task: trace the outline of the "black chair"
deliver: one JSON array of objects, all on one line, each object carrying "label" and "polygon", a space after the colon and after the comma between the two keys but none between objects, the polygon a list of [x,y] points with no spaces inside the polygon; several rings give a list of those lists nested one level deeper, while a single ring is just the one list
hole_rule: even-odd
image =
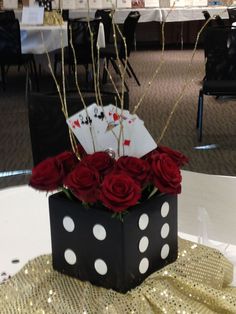
[{"label": "black chair", "polygon": [[31,54],[22,54],[21,49],[20,29],[19,22],[16,18],[15,20],[7,22],[0,23],[0,62],[2,81],[3,90],[7,89],[6,88],[5,73],[5,68],[13,65],[18,66],[24,66],[26,70],[26,79],[25,92],[27,97],[28,90],[30,79],[29,75],[33,73],[35,77],[36,87],[38,91],[38,83],[36,67],[33,55]]},{"label": "black chair", "polygon": [[199,90],[198,107],[197,120],[198,140],[201,141],[202,139],[203,110],[204,99],[204,95],[223,96],[235,96],[236,94],[236,29],[228,27],[209,27],[206,31],[205,37],[204,48],[206,57],[205,74],[205,78],[203,81],[203,87]]},{"label": "black chair", "polygon": [[216,15],[215,18],[216,25],[221,27],[225,27],[226,25],[224,21],[220,16],[221,15]]},{"label": "black chair", "polygon": [[0,23],[2,23],[13,22],[15,19],[15,14],[13,10],[3,10],[5,11],[0,11]]},{"label": "black chair", "polygon": [[68,21],[69,19],[69,10],[67,9],[63,9],[61,14],[62,14],[63,21]]},{"label": "black chair", "polygon": [[[211,17],[210,13],[206,10],[205,10],[203,11],[202,12],[204,16],[206,22],[207,21],[211,18]],[[207,25],[209,26],[212,26],[212,21],[211,19]]]},{"label": "black chair", "polygon": [[[89,64],[92,64],[93,57],[96,62],[97,50],[96,45],[97,41],[99,26],[101,19],[91,19],[88,23],[87,19],[79,19],[72,19],[68,21],[68,38],[69,40],[68,45],[65,49],[64,60],[64,64],[69,66],[70,68],[74,69],[75,62],[72,48],[70,44],[70,39],[72,35],[72,42],[75,52],[77,65],[84,65],[86,72],[86,83],[88,86],[89,80]],[[54,63],[54,73],[57,74],[57,67],[58,63],[61,63],[61,52],[55,54]],[[90,36],[89,24],[92,32],[93,36]],[[93,56],[92,55],[92,45],[93,47]],[[90,41],[93,40],[93,42]]]},{"label": "black chair", "polygon": [[[127,73],[128,73],[130,77],[132,73],[132,75],[139,86],[140,86],[140,83],[128,59],[132,50],[134,42],[134,37],[135,31],[138,21],[140,17],[140,13],[137,11],[131,11],[125,20],[122,34],[126,41],[127,51]],[[114,69],[119,76],[121,76],[121,73],[119,68],[117,64],[116,65],[117,55],[116,50],[114,44],[110,44],[105,47],[100,49],[100,54],[101,58],[106,59],[107,64],[107,68],[109,65],[109,61],[110,61]],[[121,61],[124,66],[125,64],[126,55],[125,50],[125,46],[123,40],[119,43],[118,48],[118,56]],[[103,82],[104,84],[107,80],[107,73],[104,68],[103,77]],[[128,87],[126,83],[125,82],[126,88],[128,91]]]},{"label": "black chair", "polygon": [[[71,150],[71,146],[69,136],[68,127],[63,113],[62,113],[60,100],[58,94],[52,94],[30,93],[29,96],[28,109],[29,125],[33,160],[34,166],[48,157],[54,156],[66,150]],[[71,92],[67,94],[67,100],[68,114],[70,116],[84,108],[81,100],[76,93]],[[101,94],[104,106],[111,103],[120,105],[117,95],[115,93],[103,92]],[[88,106],[96,101],[95,95],[93,91],[85,91],[83,95],[86,105]],[[129,96],[127,92],[124,95],[124,109],[129,109]]]},{"label": "black chair", "polygon": [[[216,15],[214,19],[210,20],[207,25],[207,27],[214,26],[225,26],[225,23],[223,19],[218,15]],[[211,17],[210,13],[206,10],[203,10],[202,12],[206,21],[208,21]]]},{"label": "black chair", "polygon": [[[13,10],[2,10],[4,11],[0,11],[0,24],[3,24],[11,22],[15,20],[15,14]],[[5,70],[3,66],[1,64],[1,72],[2,80],[5,80]],[[5,82],[4,83],[5,85]]]},{"label": "black chair", "polygon": [[236,22],[236,8],[227,8],[227,11],[229,16],[229,20],[230,24],[233,24],[231,23]]},{"label": "black chair", "polygon": [[105,37],[105,41],[106,45],[110,43],[110,39],[112,27],[112,21],[114,13],[114,11],[110,9],[97,9],[95,13],[95,18],[99,18],[100,17],[102,22],[104,26]]}]

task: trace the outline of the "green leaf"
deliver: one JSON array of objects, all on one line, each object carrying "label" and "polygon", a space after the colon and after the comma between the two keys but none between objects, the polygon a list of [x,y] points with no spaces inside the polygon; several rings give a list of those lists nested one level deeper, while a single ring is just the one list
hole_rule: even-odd
[{"label": "green leaf", "polygon": [[62,188],[63,193],[64,192],[68,199],[70,199],[72,202],[73,199],[71,194],[69,190],[63,187]]},{"label": "green leaf", "polygon": [[124,211],[122,212],[118,212],[120,213],[115,212],[112,214],[112,218],[114,218],[120,220],[122,223],[124,219],[124,215],[128,213],[128,211]]},{"label": "green leaf", "polygon": [[157,187],[154,187],[152,191],[149,195],[147,199],[149,199],[153,196],[155,195],[158,190]]}]

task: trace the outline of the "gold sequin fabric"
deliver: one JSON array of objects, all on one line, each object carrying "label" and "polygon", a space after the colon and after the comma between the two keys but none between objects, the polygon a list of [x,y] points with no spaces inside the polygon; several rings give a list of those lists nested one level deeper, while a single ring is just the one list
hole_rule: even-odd
[{"label": "gold sequin fabric", "polygon": [[128,313],[132,314],[171,313],[193,314],[202,313],[236,313],[236,289],[229,286],[232,280],[233,266],[219,251],[185,240],[179,239],[179,255],[177,261],[154,273],[150,276],[139,286],[125,294],[121,294],[112,290],[94,286],[88,282],[83,282],[77,279],[66,276],[52,269],[50,255],[43,255],[29,262],[20,272],[0,286],[0,314],[11,314],[78,314],[121,314]]},{"label": "gold sequin fabric", "polygon": [[53,11],[48,12],[44,12],[44,25],[62,25],[63,23],[63,19],[61,15],[57,12],[53,10]]}]

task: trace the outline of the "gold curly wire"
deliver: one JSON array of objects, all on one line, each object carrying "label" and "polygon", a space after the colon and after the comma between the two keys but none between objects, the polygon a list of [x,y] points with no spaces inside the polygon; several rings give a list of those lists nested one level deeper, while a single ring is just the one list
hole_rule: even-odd
[{"label": "gold curly wire", "polygon": [[[61,108],[66,120],[68,117],[68,113],[66,109],[65,111],[65,106],[62,92],[59,84],[57,80],[53,70],[51,61],[47,48],[46,49],[43,33],[44,32],[40,31],[42,40],[44,47],[45,52],[47,57],[48,62],[48,66],[55,84],[58,92],[59,97],[61,104]],[[69,127],[69,136],[72,149],[75,154],[80,161],[80,155],[78,151],[78,147],[77,146],[75,137]],[[62,33],[62,29],[60,34],[61,38],[61,47],[63,47]]]},{"label": "gold curly wire", "polygon": [[[121,76],[121,95],[120,99],[121,109],[121,117],[123,114],[124,106],[124,102],[125,82],[125,76],[127,69],[127,63],[128,59],[127,48],[126,40],[121,31],[118,25],[114,23],[114,19],[112,17],[112,25],[114,42],[116,57],[118,61],[118,66]],[[116,30],[120,36],[122,41],[123,41],[125,54],[125,62],[124,67],[122,67],[120,57],[119,59],[119,54],[117,41]],[[120,156],[120,146],[121,140],[124,140],[123,117],[120,120],[120,130],[118,138],[118,156]],[[122,152],[124,156],[124,145],[122,145]],[[114,13],[113,16],[114,18]]]},{"label": "gold curly wire", "polygon": [[[112,78],[111,74],[107,71],[115,88],[115,90],[120,100],[121,104],[121,112],[123,112],[124,98],[124,81],[127,65],[127,48],[126,41],[121,32],[118,26],[116,24],[116,28],[122,39],[124,43],[125,51],[125,63],[123,72],[121,69],[121,62],[119,56],[118,48],[116,34],[114,37],[115,49],[121,75],[122,80],[121,85],[122,90],[121,93],[121,98],[120,94],[115,86],[114,81]],[[68,118],[67,102],[66,95],[65,70],[64,72],[64,52],[62,40],[62,31],[61,34],[61,51],[62,61],[61,59],[62,65],[62,86],[63,90],[61,94],[60,87],[52,70],[51,63],[49,66],[51,72],[53,76],[58,92],[60,96],[62,106],[62,110],[66,118]],[[91,46],[92,64],[95,93],[97,103],[103,107],[100,90],[99,81],[99,76],[96,72],[94,53],[93,40],[93,33],[91,29],[89,18],[90,13],[89,2],[88,5],[88,10],[87,19],[88,25],[91,41]],[[70,43],[72,48],[74,60],[75,72],[75,79],[77,90],[84,106],[88,116],[87,107],[85,103],[78,83],[77,76],[77,64],[74,47],[71,39]],[[120,155],[120,144],[121,138],[124,138],[122,120],[121,118],[120,122],[121,126],[119,136],[117,137],[113,130],[111,130],[116,139],[118,143],[118,155]],[[95,151],[94,139],[90,127],[90,132],[92,137],[92,141],[94,150]],[[74,134],[72,133],[73,137],[71,143],[74,151]],[[113,32],[115,35],[115,29],[114,22],[112,22],[113,26]],[[99,48],[98,50],[98,56],[97,61],[99,57]],[[70,135],[71,139],[71,130],[69,128]],[[48,58],[49,62],[50,64],[50,58]],[[123,148],[123,155],[124,153],[124,146]],[[48,57],[50,56],[47,54]],[[99,60],[98,65],[99,67]],[[98,72],[99,75],[99,69]]]},{"label": "gold curly wire", "polygon": [[[161,26],[162,41],[161,58],[160,62],[153,74],[151,79],[148,83],[146,87],[145,86],[144,91],[139,100],[137,104],[136,106],[135,104],[132,114],[135,114],[141,105],[144,98],[149,90],[149,89],[160,71],[165,61],[164,57],[165,45],[165,21],[164,21]],[[173,10],[175,5],[175,1],[174,0],[173,4],[167,14],[166,19],[166,20]]]},{"label": "gold curly wire", "polygon": [[[69,43],[72,50],[74,65],[74,72],[75,82],[78,94],[79,94],[82,104],[85,110],[86,116],[89,117],[86,104],[83,96],[78,82],[77,65],[77,59],[74,46],[73,43],[72,34],[72,30],[71,25],[69,25],[70,39],[70,43]],[[91,136],[93,148],[95,153],[95,143],[92,131],[91,124],[89,124],[89,131]]]},{"label": "gold curly wire", "polygon": [[[101,92],[99,82],[99,69],[97,73],[96,72],[95,60],[94,56],[93,37],[93,33],[91,29],[89,18],[89,2],[88,5],[88,13],[87,18],[90,36],[91,38],[91,47],[92,63],[93,75],[95,92],[96,100],[97,104],[101,106],[104,113],[104,108],[101,96]],[[117,88],[115,88],[116,93],[117,91],[118,96],[121,101],[121,112],[123,112],[124,86],[124,77],[126,70],[126,66],[123,73],[121,70],[122,81],[121,86],[122,86],[121,99]],[[113,130],[111,130],[114,136],[118,143],[118,157],[120,154],[120,148],[121,134],[117,137]],[[118,55],[117,41],[116,38],[114,42],[115,44],[115,48],[117,57],[120,62]],[[125,50],[125,54],[126,58],[124,59],[127,59],[127,50],[125,41],[123,35],[122,38],[124,40]],[[98,62],[99,57],[99,50],[98,48],[97,61],[97,65],[101,64]],[[123,133],[122,119],[120,120],[121,128],[120,128]],[[106,115],[105,117],[106,121],[107,121]],[[113,83],[115,82],[112,79]],[[113,28],[114,30],[114,25]]]},{"label": "gold curly wire", "polygon": [[[144,92],[141,96],[137,104],[134,108],[133,114],[138,110],[146,94],[148,89],[149,89],[164,63],[164,58],[165,36],[164,30],[165,22],[162,25],[162,57],[160,62],[151,79],[148,83],[148,85]],[[174,104],[159,138],[158,137],[157,143],[159,144],[163,138],[165,134],[170,123],[174,113],[177,107],[184,95],[185,90],[194,79],[189,82],[185,78],[185,83],[178,97]],[[63,98],[61,92],[60,87],[53,72],[49,55],[45,48],[48,59],[48,64],[55,83],[57,87],[62,106],[62,110],[64,114],[68,116],[67,109],[67,105],[65,95],[65,75],[64,70],[62,70],[63,86]],[[98,104],[100,103],[103,109],[100,91],[99,80],[99,76],[96,75],[96,71],[93,47],[93,37],[91,37],[92,65],[93,63],[93,74],[95,90],[96,99]],[[189,75],[193,61],[196,51],[199,38],[202,32],[208,23],[216,17],[216,15],[214,15],[208,19],[201,28],[197,35],[192,55],[188,67],[188,71],[186,77]],[[121,63],[119,63],[119,67],[122,77],[122,97],[120,97],[120,93],[118,92],[117,87],[115,90],[121,102],[121,108],[123,111],[124,99],[124,80],[126,69],[125,65],[123,72],[121,69]],[[113,30],[113,34],[116,52],[118,58],[118,62],[120,62],[118,55],[117,39],[115,33],[114,35],[115,29],[113,18],[112,20]],[[125,64],[127,67],[127,48],[125,40],[117,24],[116,27],[124,43],[125,47],[126,56],[125,60]],[[112,76],[107,67],[105,62],[105,68],[114,87],[116,87]],[[69,129],[70,133],[70,137],[72,145],[74,151],[74,147],[75,139],[74,134]],[[89,20],[89,15],[90,11],[88,2],[88,13],[87,17],[89,28],[90,35],[93,36],[90,25]],[[174,8],[175,2],[174,3],[170,10],[167,14],[166,20]],[[119,141],[122,136],[122,126],[121,131],[119,137]],[[218,15],[223,14],[229,6]],[[99,48],[98,50],[98,58],[99,56]],[[97,69],[97,73],[99,73],[99,69]],[[77,90],[80,90],[77,85]],[[99,67],[99,60],[97,65]],[[115,15],[115,9],[114,12]],[[119,143],[118,146],[119,149]]]},{"label": "gold curly wire", "polygon": [[[97,59],[96,57],[97,63],[97,70],[96,72],[96,67],[94,55],[94,47],[93,45],[94,39],[93,37],[94,35],[91,28],[89,17],[90,15],[88,10],[88,12],[87,19],[90,37],[91,39],[90,44],[91,42],[91,50],[92,62],[93,76],[95,91],[95,95],[97,104],[101,106],[104,114],[104,112],[104,108],[101,93],[99,81],[100,65],[99,58],[100,60],[99,48],[97,45]],[[72,48],[74,60],[74,64],[76,69],[75,74],[75,79],[77,88],[79,95],[82,100],[87,115],[88,117],[87,107],[83,99],[83,97],[78,83],[77,76],[77,61],[75,51],[72,40],[72,32],[70,29],[71,33],[70,39],[70,44]],[[95,146],[93,134],[90,125],[90,131],[92,139],[94,151],[95,151]],[[111,131],[112,133],[118,142],[118,138],[112,129]],[[104,115],[105,117],[105,121],[108,123],[107,117]]]},{"label": "gold curly wire", "polygon": [[[190,84],[195,80],[193,79],[192,78],[189,82],[188,79],[188,77],[191,71],[191,69],[193,62],[194,57],[196,53],[198,43],[200,36],[202,32],[212,19],[213,20],[216,16],[216,14],[215,14],[206,21],[205,22],[197,34],[196,39],[194,46],[194,48],[190,59],[190,63],[189,63],[187,72],[184,85],[183,86],[179,95],[174,103],[172,107],[172,109],[168,117],[161,133],[158,139],[156,141],[158,145],[162,140],[169,126],[173,116],[178,106],[184,95],[185,91]],[[226,9],[222,10],[223,11],[219,14],[218,15],[225,13],[228,7]]]},{"label": "gold curly wire", "polygon": [[[122,102],[122,100],[119,92],[114,81],[110,71],[109,71],[106,59],[105,57],[104,62],[104,69],[107,73],[111,82],[116,93],[118,98],[119,98],[120,102],[121,104]],[[115,8],[111,1],[110,0],[112,7],[112,12],[109,14],[111,14],[112,22],[112,30],[114,41],[116,42],[115,34],[114,29],[114,25],[113,27],[114,22]],[[115,53],[116,51],[116,57],[118,54],[118,50],[119,49],[115,48],[116,49]]]},{"label": "gold curly wire", "polygon": [[[99,56],[100,58],[99,52],[99,48],[98,46],[97,61],[97,74],[96,72],[95,65],[94,52],[92,49],[93,42],[92,33],[91,27],[90,26],[89,30],[91,38],[91,49],[92,61],[94,65],[93,74],[95,88],[95,92],[96,100],[97,104],[101,106],[104,114],[104,112],[104,107],[101,95],[99,80],[99,71],[100,67]],[[71,34],[70,38],[71,38],[70,44],[72,48],[74,60],[75,68],[76,68],[75,75],[75,79],[78,92],[81,99],[83,99],[83,97],[78,83],[77,76],[77,61],[75,51],[72,40],[72,31]],[[90,125],[90,132],[92,140],[94,150],[95,152],[95,144],[93,134]],[[82,100],[87,116],[88,116],[87,106],[86,105],[84,101],[85,100]],[[111,131],[118,142],[118,139],[116,135],[112,129]],[[107,122],[108,123],[107,117],[104,115],[106,123]]]}]

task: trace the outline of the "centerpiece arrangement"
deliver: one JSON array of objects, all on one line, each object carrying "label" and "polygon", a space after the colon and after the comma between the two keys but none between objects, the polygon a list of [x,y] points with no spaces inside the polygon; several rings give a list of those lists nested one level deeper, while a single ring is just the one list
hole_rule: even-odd
[{"label": "centerpiece arrangement", "polygon": [[[49,197],[52,244],[53,267],[57,270],[101,286],[114,289],[121,292],[125,292],[139,284],[151,273],[174,261],[177,256],[177,194],[181,192],[181,178],[180,167],[187,162],[187,158],[182,154],[167,147],[161,146],[152,148],[156,145],[147,130],[145,134],[148,145],[143,144],[141,148],[135,144],[135,134],[134,127],[126,128],[124,122],[120,109],[112,107],[113,116],[118,123],[109,126],[109,122],[103,121],[107,131],[102,135],[103,141],[99,144],[96,137],[96,129],[90,128],[91,132],[83,133],[78,126],[83,119],[81,111],[68,119],[68,123],[79,138],[82,133],[87,152],[79,146],[80,156],[79,160],[74,152],[64,152],[56,156],[46,159],[33,168],[30,184],[34,188],[48,192],[61,191]],[[120,145],[114,143],[116,150],[107,147],[107,132],[123,133],[125,137],[120,141]],[[97,145],[103,145],[108,150],[90,152],[89,140]],[[104,106],[104,121],[111,116]],[[127,148],[128,132],[130,141],[128,146],[134,144],[133,149]],[[144,156],[136,157],[144,151],[149,151]],[[92,126],[92,114],[87,118]],[[129,115],[130,122],[135,117]],[[128,156],[134,152],[137,156]],[[75,129],[76,124],[79,130]]]},{"label": "centerpiece arrangement", "polygon": [[[142,97],[132,113],[124,109],[124,84],[127,62],[125,61],[124,68],[121,72],[122,94],[117,93],[119,107],[116,102],[105,106],[102,102],[99,85],[99,63],[96,67],[95,59],[99,60],[99,55],[93,59],[93,74],[96,98],[96,103],[86,106],[77,79],[77,66],[74,47],[70,41],[74,57],[75,80],[78,93],[84,105],[84,109],[69,117],[66,103],[65,84],[65,73],[62,65],[62,93],[54,75],[53,75],[60,98],[63,112],[70,130],[70,137],[73,151],[67,151],[43,161],[33,168],[30,185],[39,190],[50,192],[59,191],[49,196],[49,202],[53,265],[54,269],[64,273],[92,283],[124,293],[138,285],[149,275],[155,271],[172,262],[177,258],[177,194],[181,192],[181,178],[180,167],[187,162],[187,158],[181,153],[164,146],[158,146],[145,127],[143,122],[135,113],[142,101]],[[105,64],[105,69],[108,73],[113,85],[117,89],[108,69]],[[91,37],[92,32],[88,22]],[[90,49],[93,53],[93,44]]]}]

